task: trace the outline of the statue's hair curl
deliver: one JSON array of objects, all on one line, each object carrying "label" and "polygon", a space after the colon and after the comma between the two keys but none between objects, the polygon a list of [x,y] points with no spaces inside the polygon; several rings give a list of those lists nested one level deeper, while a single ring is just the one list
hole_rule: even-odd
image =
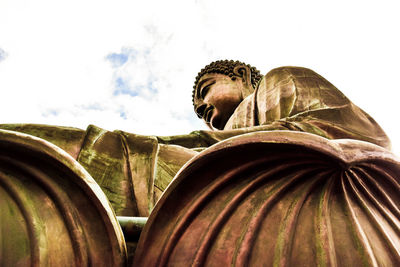
[{"label": "statue's hair curl", "polygon": [[239,61],[227,60],[220,60],[213,62],[203,68],[198,74],[195,80],[194,87],[193,85],[192,101],[194,105],[195,93],[196,87],[201,77],[206,74],[211,73],[215,73],[222,74],[226,75],[230,77],[234,80],[237,77],[241,77],[239,73],[235,73],[234,70],[237,66],[242,66],[240,65],[246,66],[250,69],[251,73],[251,83],[254,89],[258,84],[262,77],[259,70],[249,65]]}]

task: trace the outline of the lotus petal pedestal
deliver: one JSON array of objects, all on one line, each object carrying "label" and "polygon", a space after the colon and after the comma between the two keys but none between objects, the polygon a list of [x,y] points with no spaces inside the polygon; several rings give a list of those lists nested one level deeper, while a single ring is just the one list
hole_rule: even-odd
[{"label": "lotus petal pedestal", "polygon": [[142,233],[136,252],[134,266],[365,266],[400,266],[400,162],[393,154],[382,148],[365,142],[350,140],[338,140],[332,141],[310,134],[294,132],[277,131],[253,133],[229,139],[209,148],[188,162],[175,178],[155,207]]},{"label": "lotus petal pedestal", "polygon": [[126,266],[126,249],[122,232],[110,205],[103,192],[90,175],[72,158],[61,149],[41,139],[27,135],[9,131],[0,130],[0,262],[0,266]]}]

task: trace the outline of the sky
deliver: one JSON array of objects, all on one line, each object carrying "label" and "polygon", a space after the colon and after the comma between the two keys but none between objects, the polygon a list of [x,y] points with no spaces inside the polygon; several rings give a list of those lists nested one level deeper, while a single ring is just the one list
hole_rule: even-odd
[{"label": "sky", "polygon": [[399,6],[395,1],[316,1],[190,0],[92,1],[0,0],[0,123],[35,123],[78,127],[84,130],[90,123],[111,131],[117,129],[139,134],[154,135],[167,135],[184,134],[199,129],[207,129],[194,113],[191,98],[194,79],[201,68],[213,61],[223,59],[239,60],[255,66],[264,74],[273,68],[290,65],[310,68],[326,78],[379,123],[392,140],[393,151],[400,156],[400,129],[398,116],[399,96],[400,25]]}]

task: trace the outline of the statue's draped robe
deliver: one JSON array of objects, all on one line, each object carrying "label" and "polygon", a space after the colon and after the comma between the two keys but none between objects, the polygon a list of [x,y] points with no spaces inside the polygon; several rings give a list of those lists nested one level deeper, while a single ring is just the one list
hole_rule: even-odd
[{"label": "statue's draped robe", "polygon": [[32,135],[46,140],[58,146],[67,152],[85,168],[101,187],[111,203],[117,216],[148,216],[155,203],[180,168],[192,157],[198,153],[194,150],[186,148],[182,145],[191,144],[195,146],[201,146],[183,136],[177,138],[181,145],[172,144],[174,138],[137,135],[119,131],[111,132],[92,125],[88,126],[87,131],[76,128],[29,124],[0,124],[0,129],[12,130]]},{"label": "statue's draped robe", "polygon": [[380,127],[371,117],[349,101],[340,91],[319,75],[309,69],[290,67],[283,67],[271,71],[261,81],[255,93],[246,98],[238,107],[228,122],[224,131],[196,131],[186,135],[163,137],[138,135],[119,131],[112,132],[90,125],[86,131],[74,128],[27,124],[8,124],[0,125],[0,129],[4,129],[22,132],[44,139],[62,148],[78,161],[92,176],[105,192],[117,215],[132,216],[148,216],[152,208],[179,169],[191,158],[204,148],[230,137],[256,131],[275,130],[288,130],[310,132],[330,139],[349,138],[371,142],[386,148],[390,148],[390,141]]},{"label": "statue's draped robe", "polygon": [[347,138],[367,141],[386,148],[390,149],[390,141],[379,125],[366,113],[344,96],[341,92],[325,79],[310,69],[295,67],[282,67],[270,71],[260,82],[254,94],[247,97],[238,107],[225,126],[226,130],[262,125],[270,130],[290,130],[307,132],[315,134],[331,139],[340,139]]}]

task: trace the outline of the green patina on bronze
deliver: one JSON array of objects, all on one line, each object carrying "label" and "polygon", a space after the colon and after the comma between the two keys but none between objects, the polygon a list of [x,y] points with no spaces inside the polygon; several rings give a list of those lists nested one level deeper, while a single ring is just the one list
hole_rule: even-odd
[{"label": "green patina on bronze", "polygon": [[38,137],[50,142],[56,145],[64,150],[76,159],[82,145],[85,135],[85,131],[77,128],[60,126],[55,126],[35,124],[0,124],[0,129],[10,130],[24,133]]},{"label": "green patina on bronze", "polygon": [[355,226],[353,221],[350,219],[351,215],[349,211],[349,210],[348,206],[346,209],[343,209],[343,213],[345,214],[348,219],[347,224],[350,234],[351,239],[353,242],[355,246],[355,251],[360,257],[362,262],[362,266],[371,266],[371,262],[368,256],[368,254],[365,248],[365,247],[359,237],[359,234],[357,230],[357,226]]},{"label": "green patina on bronze", "polygon": [[[147,216],[163,191],[183,164],[197,153],[207,147],[230,137],[256,131],[287,130],[308,132],[331,139],[350,138],[368,141],[386,147],[390,147],[390,141],[376,122],[367,114],[353,104],[337,89],[325,79],[309,69],[293,67],[285,67],[274,69],[254,84],[245,80],[252,75],[253,68],[239,62],[234,62],[236,74],[243,77],[232,82],[230,91],[243,96],[241,102],[236,103],[237,107],[228,117],[223,131],[196,131],[186,135],[160,137],[154,136],[147,137],[118,131],[110,132],[91,125],[85,131],[75,128],[40,125],[22,124],[0,125],[0,129],[5,129],[23,132],[42,138],[55,144],[66,151],[85,167],[105,191],[118,215]],[[215,79],[204,96],[194,95],[194,103],[196,108],[207,106],[209,121],[210,126],[216,114],[232,112],[224,109],[226,105],[221,105],[222,110],[218,110],[208,96],[214,94],[218,95],[219,85],[213,73],[224,76],[217,71],[209,70],[196,80],[195,93],[203,88],[196,88],[205,79]],[[153,148],[136,154],[135,150],[151,140]],[[142,180],[148,184],[145,190],[135,190],[142,185]],[[136,203],[142,199],[147,199],[145,208]],[[158,153],[161,146],[165,157],[159,157]],[[215,65],[227,64],[232,61],[222,61]],[[170,154],[180,155],[179,158]],[[169,149],[174,152],[168,153]]]},{"label": "green patina on bronze", "polygon": [[317,256],[316,255],[317,260],[317,265],[323,267],[327,266],[327,255],[325,250],[323,246],[324,241],[323,243],[322,236],[323,236],[322,229],[323,219],[321,218],[324,218],[323,212],[323,208],[324,200],[326,195],[327,189],[333,182],[332,180],[330,183],[326,183],[321,191],[321,193],[319,197],[318,210],[316,218],[316,234],[315,232],[316,242],[315,241]]},{"label": "green patina on bronze", "polygon": [[[317,180],[299,188],[292,188],[286,189],[292,191],[293,196],[293,200],[286,211],[286,214],[282,220],[279,230],[277,239],[277,243],[275,249],[273,265],[278,266],[286,265],[291,260],[287,259],[291,256],[291,248],[293,241],[297,225],[297,218],[302,206],[312,190],[315,189],[316,185],[319,181]],[[306,179],[313,174],[309,174],[307,177],[299,177],[299,179]],[[310,264],[313,264],[312,259],[310,259]],[[286,182],[286,179],[281,179],[285,182]],[[283,198],[279,201],[285,201]],[[318,255],[316,259],[320,259]],[[318,239],[318,234],[315,238]]]},{"label": "green patina on bronze", "polygon": [[[135,266],[284,266],[361,266],[365,264],[374,267],[374,256],[378,266],[397,266],[400,260],[390,240],[400,240],[399,236],[394,234],[398,227],[390,223],[398,208],[398,194],[392,187],[399,188],[400,161],[387,151],[371,144],[349,140],[329,140],[310,134],[283,131],[255,133],[229,139],[208,149],[191,161],[175,178],[155,208],[146,225],[137,248]],[[375,186],[366,183],[364,187],[355,188],[346,182],[356,179],[367,182],[370,177],[379,181],[385,196],[375,192],[374,197],[379,198],[382,209],[379,213],[380,217],[368,217],[369,211],[364,209],[358,201],[357,193],[369,193]],[[332,222],[332,236],[335,242],[329,244],[326,222]],[[355,219],[342,211],[350,208],[356,209],[360,212]],[[348,177],[353,167],[362,170],[363,175]],[[388,222],[383,228],[373,227],[369,232],[370,226],[382,222]],[[365,230],[366,239],[356,241],[353,237],[358,236]],[[344,200],[345,193],[349,195],[350,200]],[[373,249],[368,252],[368,242]],[[375,207],[371,202],[370,209]]]},{"label": "green patina on bronze", "polygon": [[0,130],[0,193],[1,209],[0,213],[1,249],[0,266],[86,266],[90,263],[96,266],[124,266],[126,262],[126,247],[116,219],[106,197],[100,188],[83,167],[70,156],[58,147],[38,138],[13,131]]},{"label": "green patina on bronze", "polygon": [[[2,218],[0,226],[1,227],[0,231],[2,239],[2,250],[0,253],[0,257],[4,264],[11,263],[13,258],[19,259],[21,263],[24,262],[24,258],[26,258],[30,251],[30,245],[29,240],[25,239],[28,232],[23,222],[24,220],[19,208],[18,208],[16,203],[9,196],[6,191],[4,191],[0,186],[0,202],[2,206],[0,210],[0,218]],[[6,239],[13,239],[15,246],[5,246],[7,243]],[[7,220],[7,218],[11,218],[14,220]]]},{"label": "green patina on bronze", "polygon": [[[90,124],[86,130],[69,127],[28,124],[0,124],[0,129],[28,134],[48,141],[65,151],[92,176],[106,196],[117,216],[146,217],[150,215],[155,205],[183,165],[204,150],[229,138],[257,132],[282,130],[294,133],[304,132],[330,139],[352,139],[366,141],[390,149],[390,141],[378,124],[366,113],[355,105],[330,83],[320,75],[309,69],[297,67],[283,67],[274,69],[265,75],[260,75],[257,69],[238,61],[220,61],[212,63],[201,71],[196,79],[193,94],[195,110],[210,128],[210,131],[202,130],[183,135],[169,136],[146,136],[120,131],[109,131]],[[327,249],[330,245],[325,232],[327,227],[326,201],[338,201],[323,198],[329,188],[326,184],[318,196],[313,196],[311,200],[305,199],[304,188],[313,188],[313,184],[308,183],[302,190],[293,186],[288,190],[292,203],[287,203],[282,200],[288,214],[280,214],[282,220],[277,232],[274,248],[270,251],[273,264],[279,265],[288,260],[295,232],[294,224],[297,218],[295,214],[301,205],[316,205],[317,209],[309,213],[315,215],[315,229],[311,239],[314,243],[307,251],[315,252],[315,258],[309,261],[320,266],[330,265],[333,255]],[[338,212],[341,207],[334,207],[337,217],[332,217],[332,229],[339,225],[348,226],[338,234],[353,238],[351,243],[347,238],[346,244],[353,249],[366,265],[371,263],[363,242],[350,218],[349,210],[344,209]],[[276,191],[286,180],[280,180],[261,198],[252,199],[254,208],[248,218],[241,218],[243,225],[248,225],[257,212],[255,208],[263,205],[265,199],[274,198]],[[36,239],[42,242],[39,232],[47,230],[41,214],[35,219]],[[2,216],[20,216],[11,200],[7,200],[8,209],[2,211]],[[14,233],[21,242],[20,251],[14,255],[25,255],[29,245],[21,239],[23,234]],[[241,229],[236,244],[242,243],[247,234],[246,229]],[[236,234],[228,229],[220,238],[228,240]],[[226,202],[234,198],[243,184],[239,183]],[[215,210],[208,210],[206,214],[215,219],[220,215]],[[235,254],[232,263],[240,259],[236,257],[241,249],[239,245],[235,245]],[[136,246],[136,240],[127,245],[131,248],[130,259]],[[343,259],[352,258],[343,251]],[[33,205],[26,199],[24,206]],[[226,149],[231,145],[225,142]],[[28,192],[21,189],[24,195]]]}]

